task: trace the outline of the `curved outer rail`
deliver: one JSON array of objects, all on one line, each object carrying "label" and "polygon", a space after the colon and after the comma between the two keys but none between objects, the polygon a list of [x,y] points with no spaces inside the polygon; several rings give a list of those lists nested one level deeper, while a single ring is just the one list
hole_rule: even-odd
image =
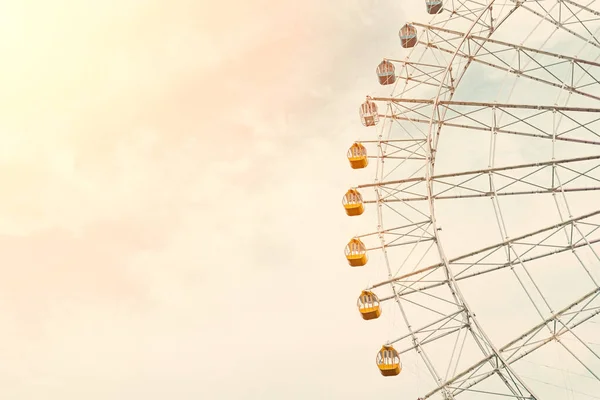
[{"label": "curved outer rail", "polygon": [[[444,251],[440,238],[435,213],[435,207],[433,195],[433,179],[435,168],[435,158],[441,125],[434,129],[436,117],[436,107],[434,106],[429,125],[427,140],[430,160],[426,173],[428,201],[433,230],[440,258],[448,280],[448,284],[455,298],[463,308],[467,316],[495,357],[502,365],[502,369],[508,371],[521,387],[528,392],[529,396],[519,396],[523,398],[539,399],[505,359],[490,339],[481,326],[461,291],[449,265],[449,261]],[[441,79],[442,84],[439,85],[437,94],[434,101],[435,106],[441,101],[443,83],[448,79],[453,62],[459,50],[478,23],[491,10],[495,0],[489,0],[487,7],[482,11],[471,25],[451,57]],[[511,391],[516,392],[515,395],[522,393],[517,387],[511,386],[505,377],[501,376]],[[438,391],[447,389],[448,383],[444,383],[435,390],[427,394],[426,399]],[[496,28],[512,14],[512,11],[496,24]],[[453,97],[454,91],[450,91],[448,95],[447,101]],[[493,33],[493,29],[486,35],[490,37]],[[520,6],[519,2],[516,7]]]}]

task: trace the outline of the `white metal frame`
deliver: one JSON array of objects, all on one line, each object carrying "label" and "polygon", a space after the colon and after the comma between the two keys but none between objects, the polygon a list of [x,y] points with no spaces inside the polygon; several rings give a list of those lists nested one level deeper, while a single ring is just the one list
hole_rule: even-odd
[{"label": "white metal frame", "polygon": [[[430,24],[410,23],[421,30],[416,48],[426,49],[418,53],[413,52],[406,60],[385,59],[396,64],[396,80],[391,97],[366,97],[380,104],[379,139],[360,141],[366,145],[376,145],[378,162],[375,182],[357,186],[366,202],[377,206],[377,231],[356,237],[377,239],[367,251],[382,250],[389,278],[370,286],[367,290],[390,289],[389,295],[378,295],[380,302],[395,301],[407,327],[407,334],[388,342],[401,346],[399,354],[416,351],[434,379],[436,386],[423,395],[423,399],[439,395],[448,400],[465,393],[526,399],[541,399],[513,368],[513,364],[553,341],[558,343],[600,382],[600,370],[593,370],[560,339],[568,332],[600,361],[600,355],[573,331],[600,313],[600,287],[589,267],[576,253],[584,247],[590,249],[600,264],[600,258],[593,246],[600,241],[600,210],[576,217],[570,214],[566,193],[600,190],[600,176],[593,176],[600,168],[600,134],[592,127],[600,118],[600,108],[565,105],[572,95],[599,101],[600,62],[493,39],[492,34],[520,8],[590,46],[600,48],[600,42],[587,26],[600,20],[600,12],[571,0],[447,1],[445,7],[446,18],[438,14]],[[462,292],[459,281],[507,269],[511,269],[537,311],[541,322],[512,340],[499,346],[495,345],[484,330]],[[502,242],[449,259],[445,253],[435,212],[435,202],[487,196],[492,201]],[[562,90],[568,98],[559,98],[555,104],[537,105],[452,100],[456,89],[469,67],[477,64]],[[590,290],[556,311],[548,302],[528,270],[528,263],[568,251],[573,252],[590,280]],[[435,174],[438,141],[445,127],[458,128],[491,135],[489,168]],[[572,158],[554,158],[534,163],[495,166],[495,135],[513,135],[589,146],[590,155]],[[553,195],[562,221],[511,239],[506,230],[499,201],[502,196]],[[444,372],[432,360],[429,345],[452,337],[454,345]],[[425,309],[436,317],[415,329],[405,309],[408,303]],[[469,345],[481,354],[465,369],[459,370],[461,355]],[[419,250],[423,254],[412,271],[399,274]],[[427,295],[439,308],[426,306],[410,297]],[[436,88],[434,95],[426,99],[414,94],[424,87]],[[390,212],[401,222],[391,228],[383,225]],[[438,262],[428,265],[421,264],[428,254],[437,251]],[[394,248],[403,248],[403,258],[393,260],[389,253]],[[389,136],[393,126],[405,132],[401,139]],[[500,383],[490,389],[480,384],[494,378]],[[540,126],[532,120],[549,120],[548,126]],[[562,129],[561,120],[571,122],[569,129]],[[367,189],[373,189],[374,197],[370,199],[365,196]],[[458,25],[463,30],[449,29],[449,25]]]}]

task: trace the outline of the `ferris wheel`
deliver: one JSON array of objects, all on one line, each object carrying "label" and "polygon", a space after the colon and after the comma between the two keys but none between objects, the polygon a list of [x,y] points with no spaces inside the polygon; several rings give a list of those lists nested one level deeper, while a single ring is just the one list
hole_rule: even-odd
[{"label": "ferris wheel", "polygon": [[[393,322],[392,332],[377,345],[376,364],[383,377],[397,377],[402,399],[600,399],[600,269],[600,6],[591,1],[573,0],[411,0],[424,3],[418,18],[429,22],[404,23],[399,32],[401,57],[384,58],[376,67],[377,82],[359,110],[364,133],[347,151],[350,168],[376,177],[350,188],[343,198],[344,210],[365,232],[351,238],[344,252],[350,267],[367,270],[370,281],[358,296],[357,307],[366,324],[387,319]],[[410,376],[419,378],[419,385],[408,384]]]}]

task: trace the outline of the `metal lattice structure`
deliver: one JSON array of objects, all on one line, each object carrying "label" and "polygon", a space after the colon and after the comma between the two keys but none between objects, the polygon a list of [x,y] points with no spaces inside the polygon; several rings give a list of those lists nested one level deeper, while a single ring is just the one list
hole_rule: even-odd
[{"label": "metal lattice structure", "polygon": [[403,365],[380,361],[389,358],[378,356],[378,364],[385,377],[418,368],[432,378],[417,387],[401,387],[402,398],[469,399],[587,399],[600,397],[600,317],[600,219],[600,10],[598,5],[571,0],[445,0],[443,4],[427,0],[427,10],[434,14],[429,24],[410,22],[399,33],[407,56],[403,60],[387,58],[377,68],[381,93],[370,95],[361,107],[361,118],[369,137],[358,141],[348,154],[352,168],[375,170],[375,181],[355,186],[343,203],[347,213],[372,225],[372,232],[354,237],[345,253],[351,266],[377,269],[378,282],[365,288],[358,302],[364,319],[397,318],[405,322],[396,337],[388,338],[384,348],[398,353]]}]

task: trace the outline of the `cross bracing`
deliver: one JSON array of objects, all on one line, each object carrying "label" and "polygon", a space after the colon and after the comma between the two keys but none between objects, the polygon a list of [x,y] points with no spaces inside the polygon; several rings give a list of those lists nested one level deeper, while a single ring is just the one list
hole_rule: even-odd
[{"label": "cross bracing", "polygon": [[[367,96],[379,106],[377,133],[360,142],[367,146],[370,160],[377,160],[375,182],[357,184],[368,211],[377,215],[376,230],[364,236],[369,253],[382,252],[388,278],[367,287],[377,293],[382,304],[396,304],[407,329],[390,341],[402,355],[416,354],[433,379],[430,390],[419,393],[422,398],[547,398],[549,391],[535,384],[524,365],[549,349],[559,348],[589,381],[599,383],[600,360],[586,330],[598,313],[599,252],[598,208],[589,200],[590,209],[578,214],[580,198],[598,199],[600,156],[600,108],[598,30],[598,14],[593,4],[567,0],[521,1],[444,1],[445,11],[427,23],[412,23],[419,31],[417,43],[407,59],[385,58],[396,66],[396,84],[383,88],[387,93]],[[464,291],[470,283],[501,276],[511,277],[524,299],[523,308],[532,312],[531,324],[514,337],[499,340],[487,319],[475,313],[479,301]],[[496,218],[489,221],[503,239],[492,246],[472,247],[462,256],[455,256],[440,222],[449,219],[438,211],[443,204],[490,200]],[[538,103],[528,102],[522,94],[497,100],[472,100],[464,84],[475,71],[506,80],[504,87],[518,87],[527,81],[530,93],[540,92]],[[532,197],[555,204],[553,213],[544,221],[533,221],[529,233],[516,232],[506,221],[512,211],[506,205],[509,198],[525,202]],[[455,163],[446,155],[455,139],[480,141],[483,136],[490,142],[487,165],[477,165],[481,157]],[[561,268],[573,274],[580,296],[574,296],[569,287],[561,297],[547,291],[544,280]],[[511,20],[531,21],[532,30],[551,32],[541,41],[511,37]],[[523,159],[504,157],[507,142],[515,149],[524,148]],[[551,47],[553,37],[574,41],[570,47]],[[586,392],[585,388],[570,388],[572,394]]]}]

